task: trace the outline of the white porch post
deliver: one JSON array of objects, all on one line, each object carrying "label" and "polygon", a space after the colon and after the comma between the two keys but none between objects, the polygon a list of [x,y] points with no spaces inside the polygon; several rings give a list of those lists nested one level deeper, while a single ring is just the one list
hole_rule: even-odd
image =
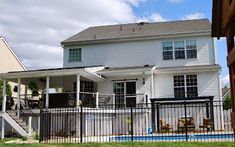
[{"label": "white porch post", "polygon": [[40,134],[40,117],[38,117],[38,134]]},{"label": "white porch post", "polygon": [[21,86],[21,80],[22,79],[18,78],[18,85],[17,98],[17,115],[19,118],[20,108],[20,100]]},{"label": "white porch post", "polygon": [[113,107],[115,110],[115,94],[112,95],[113,103]]},{"label": "white porch post", "polygon": [[50,77],[46,77],[46,105],[45,103],[46,107],[47,109],[49,106],[49,87],[50,81]]},{"label": "white porch post", "polygon": [[6,92],[6,80],[3,80],[3,93],[2,91],[3,96],[2,107],[2,112],[5,112],[6,110],[6,97],[7,99]]},{"label": "white porch post", "polygon": [[98,101],[99,95],[98,91],[97,93],[96,91],[96,108],[99,108],[98,104],[99,106],[99,99]]},{"label": "white porch post", "polygon": [[76,106],[79,107],[80,103],[80,76],[81,75],[77,74],[76,87]]},{"label": "white porch post", "polygon": [[3,117],[1,117],[1,139],[4,139],[5,129],[5,121]]}]

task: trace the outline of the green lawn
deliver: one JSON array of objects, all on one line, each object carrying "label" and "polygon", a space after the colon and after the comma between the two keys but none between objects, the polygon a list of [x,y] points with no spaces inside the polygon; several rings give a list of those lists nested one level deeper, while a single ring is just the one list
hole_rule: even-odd
[{"label": "green lawn", "polygon": [[10,140],[12,140],[12,138],[8,138],[0,141],[0,147],[78,147],[76,146],[81,147],[157,147],[198,147],[235,147],[235,144],[231,142],[225,142],[207,143],[189,142],[169,142],[155,143],[151,142],[147,143],[137,142],[116,143],[92,143],[74,144],[9,144],[3,143]]}]

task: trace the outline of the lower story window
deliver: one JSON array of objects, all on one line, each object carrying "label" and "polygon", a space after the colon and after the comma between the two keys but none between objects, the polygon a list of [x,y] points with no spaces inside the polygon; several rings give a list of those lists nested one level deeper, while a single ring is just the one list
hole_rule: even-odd
[{"label": "lower story window", "polygon": [[136,104],[136,83],[135,81],[132,81],[128,82],[117,82],[113,83],[113,91],[115,94],[115,103],[116,107],[126,107],[124,106],[128,107],[135,106]]},{"label": "lower story window", "polygon": [[177,75],[173,77],[174,79],[174,95],[176,98],[191,97],[197,97],[198,95],[197,77],[197,76],[198,75]]}]

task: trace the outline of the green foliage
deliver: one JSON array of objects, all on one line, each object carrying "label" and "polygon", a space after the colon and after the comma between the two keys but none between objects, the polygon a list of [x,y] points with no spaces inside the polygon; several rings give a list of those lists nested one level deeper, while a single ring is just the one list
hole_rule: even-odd
[{"label": "green foliage", "polygon": [[38,91],[39,90],[37,84],[35,82],[31,81],[30,81],[28,85],[28,88],[32,91]]},{"label": "green foliage", "polygon": [[[6,88],[6,92],[7,96],[12,96],[12,92],[10,84],[7,83]],[[3,89],[3,83],[0,79],[0,97],[2,95]]]},{"label": "green foliage", "polygon": [[33,135],[33,139],[38,140],[39,140],[39,136],[38,132],[35,132]]},{"label": "green foliage", "polygon": [[223,104],[223,108],[224,110],[228,110],[231,109],[232,103],[231,95],[227,95],[224,99]]}]

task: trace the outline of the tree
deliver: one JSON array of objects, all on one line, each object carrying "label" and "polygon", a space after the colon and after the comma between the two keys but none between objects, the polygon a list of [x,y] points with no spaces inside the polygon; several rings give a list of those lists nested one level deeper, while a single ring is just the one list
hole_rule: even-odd
[{"label": "tree", "polygon": [[[6,85],[6,95],[8,96],[12,96],[12,93],[11,86],[8,82]],[[2,96],[3,88],[3,83],[0,79],[0,96]]]},{"label": "tree", "polygon": [[231,109],[232,103],[231,95],[228,95],[224,98],[223,103],[223,109],[225,110],[227,110]]}]

